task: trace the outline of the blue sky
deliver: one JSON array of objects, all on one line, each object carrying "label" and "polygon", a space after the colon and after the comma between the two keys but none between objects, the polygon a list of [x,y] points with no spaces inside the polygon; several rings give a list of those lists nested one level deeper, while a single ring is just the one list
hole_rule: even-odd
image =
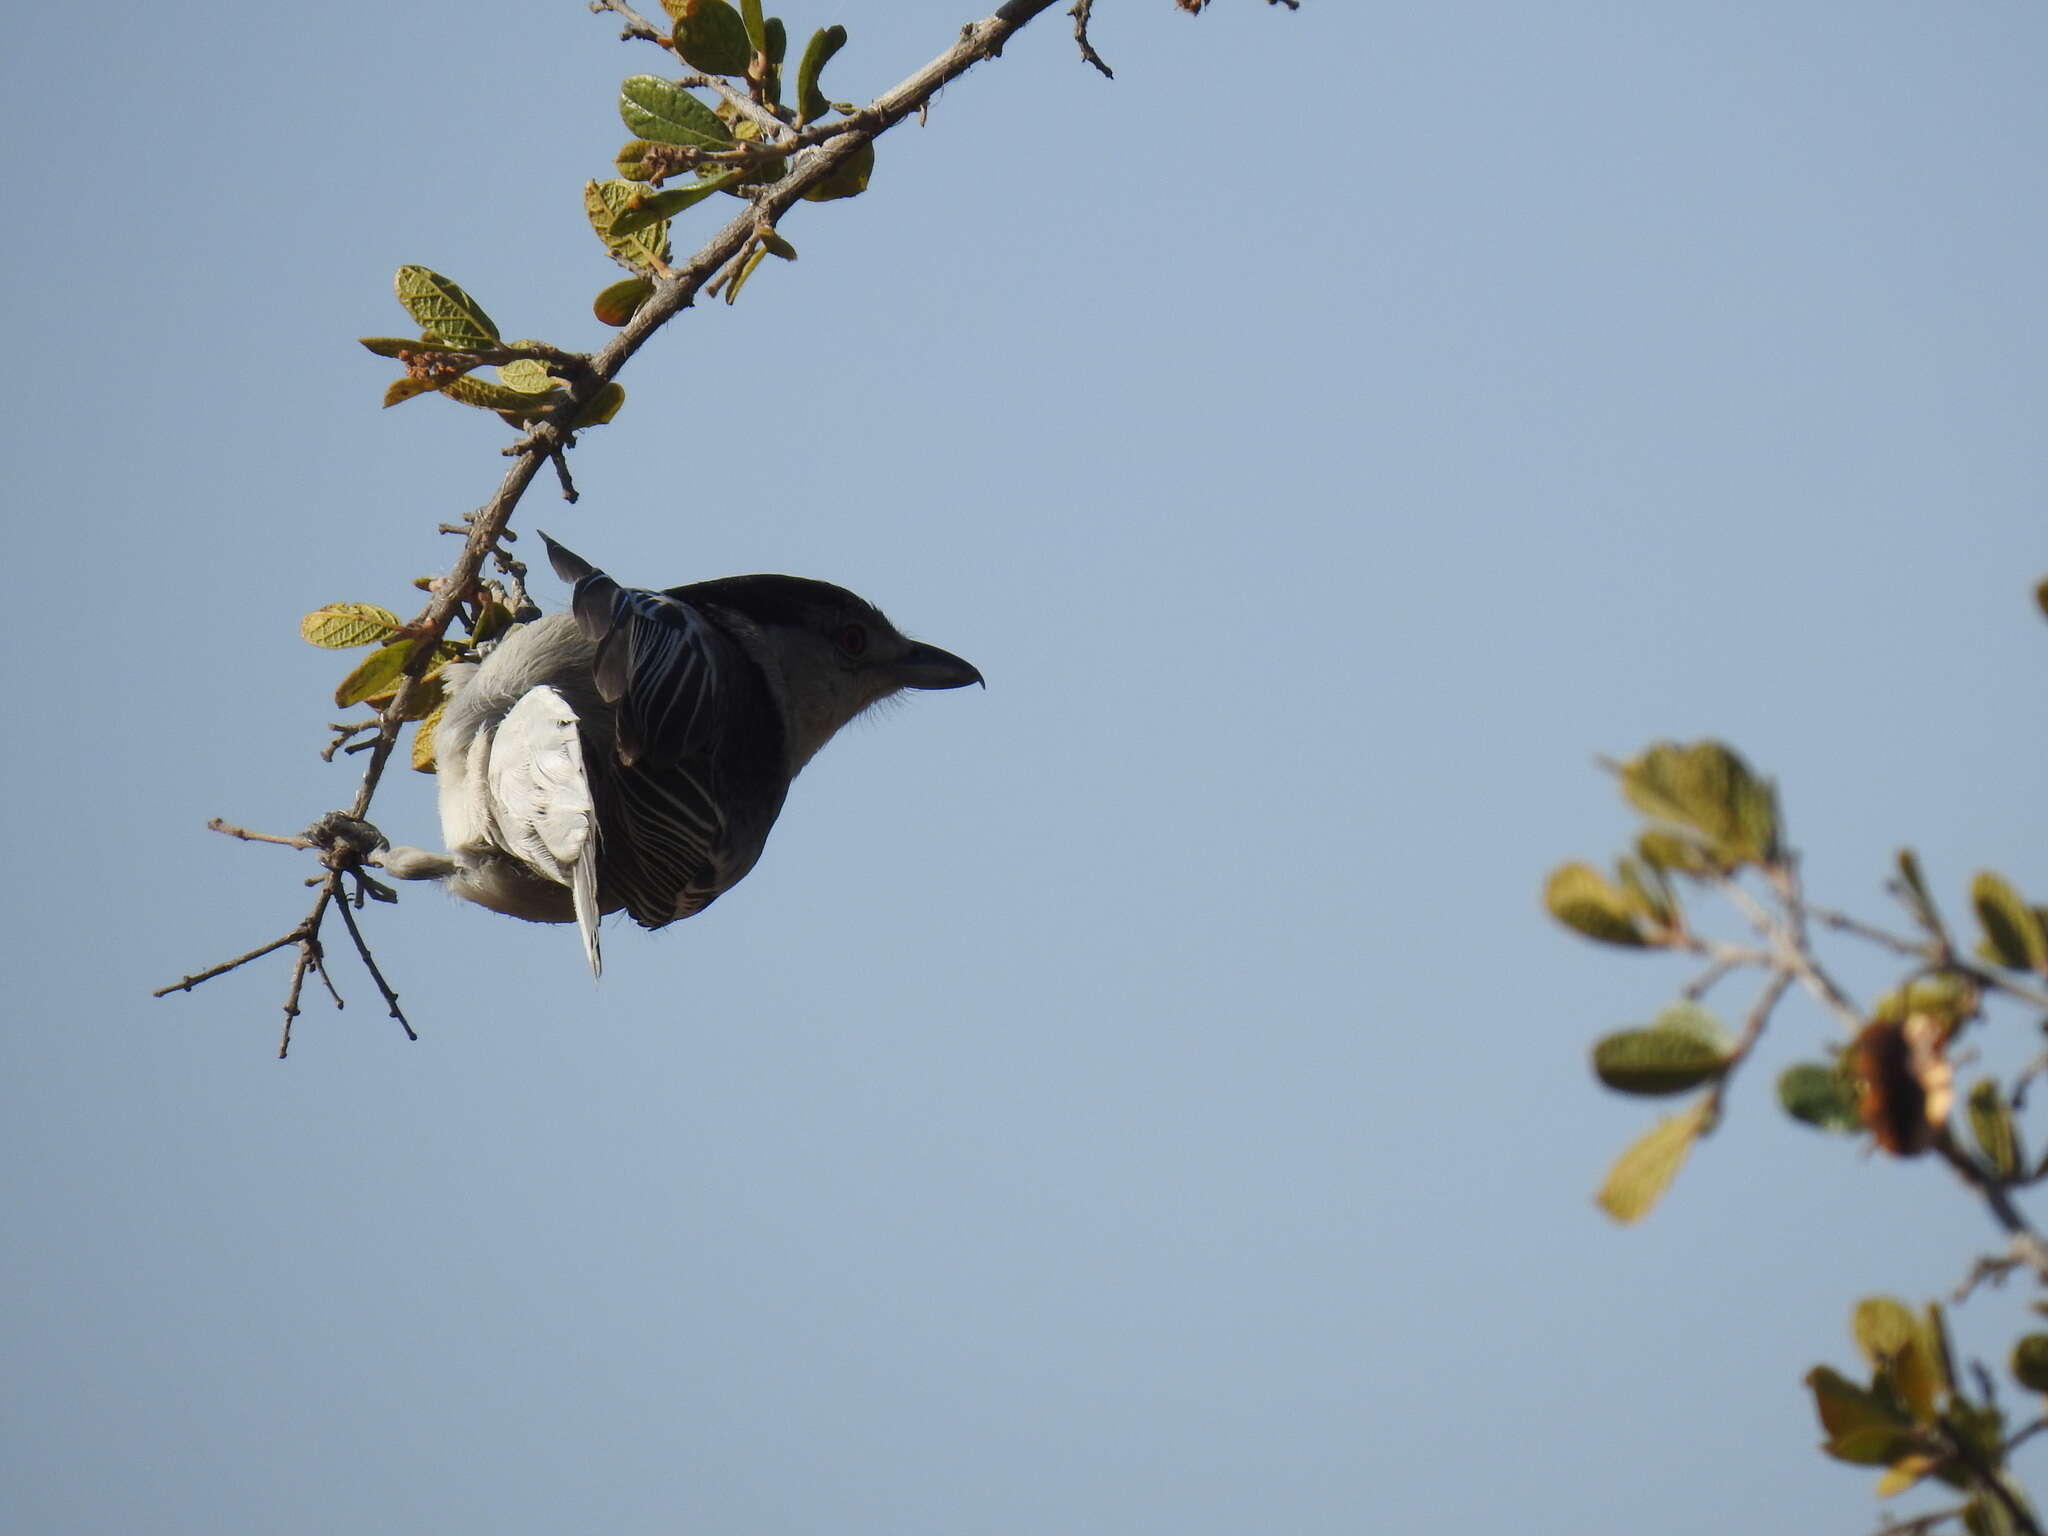
[{"label": "blue sky", "polygon": [[[1863,1293],[1944,1294],[1992,1234],[1932,1168],[1872,1162],[1781,1120],[1767,1078],[1834,1030],[1796,999],[1664,1208],[1622,1233],[1589,1203],[1606,1163],[1655,1113],[1590,1082],[1589,1041],[1655,1012],[1688,973],[1557,933],[1536,899],[1552,864],[1611,853],[1630,826],[1592,758],[1713,733],[1778,778],[1816,897],[1878,916],[1891,850],[1911,840],[1950,901],[1986,865],[2040,894],[2045,450],[2048,22],[2031,6],[1410,6],[1104,3],[1095,30],[1116,82],[1081,68],[1054,13],[883,144],[870,195],[791,217],[800,259],[681,319],[628,370],[625,414],[576,449],[580,505],[536,493],[519,521],[648,586],[768,569],[840,581],[989,677],[850,729],[801,778],[759,870],[706,915],[656,935],[615,927],[594,987],[573,939],[411,889],[370,931],[424,1038],[409,1046],[344,957],[345,1012],[310,1005],[288,1064],[273,1060],[282,961],[162,1002],[148,990],[284,930],[305,908],[300,860],[205,833],[209,815],[288,832],[353,795],[354,768],[318,762],[338,660],[296,640],[301,613],[340,598],[404,607],[501,472],[499,423],[434,399],[378,411],[388,369],[351,338],[402,329],[391,270],[423,262],[463,282],[512,334],[596,346],[588,300],[615,276],[579,212],[621,138],[613,92],[652,58],[576,5],[26,11],[4,70],[16,649],[4,1154],[11,1216],[0,1518],[45,1532],[1338,1533],[1381,1527],[1610,1533],[1863,1528],[1871,1478],[1821,1460],[1800,1375],[1848,1359],[1847,1308]],[[832,91],[867,98],[943,48],[971,7],[839,0],[790,24],[849,26]],[[433,837],[431,782],[401,774],[376,809],[394,839]],[[2023,1313],[2015,1291],[1964,1308],[1961,1343],[1996,1361]],[[1891,973],[1841,948],[1842,974],[1867,998]]]}]

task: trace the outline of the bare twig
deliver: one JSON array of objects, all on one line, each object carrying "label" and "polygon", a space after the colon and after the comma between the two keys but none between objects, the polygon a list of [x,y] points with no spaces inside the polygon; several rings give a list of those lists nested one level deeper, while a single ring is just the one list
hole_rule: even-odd
[{"label": "bare twig", "polygon": [[208,829],[240,840],[264,842],[304,850],[316,845],[306,836],[285,836],[255,832],[226,822],[223,818],[215,817],[207,823]]},{"label": "bare twig", "polygon": [[1875,1532],[1873,1536],[1929,1536],[1940,1526],[1952,1520],[1958,1520],[1973,1506],[1963,1504],[1896,1521],[1888,1521]]},{"label": "bare twig", "polygon": [[1091,42],[1088,29],[1092,19],[1093,0],[1077,0],[1067,13],[1074,18],[1074,36],[1083,60],[1098,70],[1105,78],[1114,79],[1113,71],[1096,51]]},{"label": "bare twig", "polygon": [[339,912],[360,957],[387,1004],[390,1016],[399,1022],[408,1040],[415,1042],[418,1038],[399,1006],[397,994],[386,981],[359,929],[349,902],[343,901],[337,904]]},{"label": "bare twig", "polygon": [[2048,1283],[2048,1246],[2014,1202],[2006,1185],[1991,1175],[1957,1145],[1945,1129],[1935,1137],[1932,1147],[1965,1184],[1977,1192],[1996,1222],[2011,1236],[2007,1258],[1979,1260],[1961,1294],[1965,1295],[1984,1279],[1998,1280],[2016,1267],[2030,1268],[2043,1283]]},{"label": "bare twig", "polygon": [[590,0],[589,8],[593,14],[611,13],[621,17],[624,24],[620,35],[622,40],[647,40],[672,49],[672,44],[668,33],[656,28],[651,22],[623,0]]},{"label": "bare twig", "polygon": [[2014,979],[1994,969],[1981,966],[1956,955],[1950,947],[1936,939],[1915,940],[1888,931],[1836,910],[1809,905],[1806,910],[1811,919],[1835,930],[1845,932],[1877,944],[1898,955],[1916,959],[1931,968],[1951,971],[1967,977],[1985,990],[2001,992],[2034,1006],[2048,1009],[2048,990]]},{"label": "bare twig", "polygon": [[1715,1080],[1709,1095],[1708,1125],[1718,1121],[1727,1089],[1737,1070],[1754,1048],[1775,1009],[1795,978],[1790,970],[1780,969],[1773,972],[1760,992],[1747,1017],[1742,1031],[1730,1054],[1726,1066]]}]

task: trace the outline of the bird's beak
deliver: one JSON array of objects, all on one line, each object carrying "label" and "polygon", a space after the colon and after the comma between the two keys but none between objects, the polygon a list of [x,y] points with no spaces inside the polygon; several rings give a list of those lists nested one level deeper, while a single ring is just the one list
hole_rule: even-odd
[{"label": "bird's beak", "polygon": [[958,656],[930,645],[913,644],[908,652],[890,668],[901,686],[926,690],[952,689],[973,684],[985,685],[985,680],[976,668]]}]

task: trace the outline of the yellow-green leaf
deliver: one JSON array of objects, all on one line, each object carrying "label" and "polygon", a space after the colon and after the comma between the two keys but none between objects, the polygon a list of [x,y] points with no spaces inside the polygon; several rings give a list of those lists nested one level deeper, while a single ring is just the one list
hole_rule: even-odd
[{"label": "yellow-green leaf", "polygon": [[765,247],[756,244],[735,275],[728,283],[723,292],[724,301],[729,307],[735,303],[740,290],[765,258],[767,253]]},{"label": "yellow-green leaf", "polygon": [[677,0],[672,10],[675,22],[671,37],[678,54],[694,68],[706,74],[725,76],[745,76],[754,51],[741,15],[725,0]]},{"label": "yellow-green leaf", "polygon": [[477,349],[473,347],[415,337],[411,338],[393,337],[359,337],[359,343],[376,355],[397,359],[406,355],[459,354]]},{"label": "yellow-green leaf", "polygon": [[741,179],[742,173],[736,170],[727,170],[697,180],[688,185],[657,192],[649,192],[640,187],[637,179],[625,179],[635,190],[610,217],[610,233],[615,237],[632,234],[666,220]]},{"label": "yellow-green leaf", "polygon": [[466,377],[451,381],[442,391],[448,397],[468,406],[510,414],[525,419],[532,419],[550,408],[560,396],[552,394],[542,395],[494,384],[476,378]]},{"label": "yellow-green leaf", "polygon": [[591,225],[614,259],[642,273],[667,260],[669,245],[666,221],[658,221],[622,232],[615,226],[619,215],[647,196],[638,184],[621,179],[586,182],[585,206]]},{"label": "yellow-green leaf", "polygon": [[1852,1315],[1852,1332],[1858,1347],[1874,1370],[1883,1373],[1912,1417],[1922,1423],[1933,1422],[1938,1396],[1945,1388],[1932,1342],[1926,1337],[1921,1320],[1902,1303],[1891,1297],[1868,1297],[1859,1302]]},{"label": "yellow-green leaf", "polygon": [[1974,1085],[1967,1099],[1968,1117],[1974,1138],[1986,1163],[2001,1180],[2012,1180],[2019,1176],[2024,1160],[2013,1116],[1997,1081],[1985,1077]]},{"label": "yellow-green leaf", "polygon": [[677,83],[646,74],[627,78],[621,85],[620,115],[628,130],[640,139],[683,146],[705,148],[724,148],[732,142],[728,128],[707,105]]},{"label": "yellow-green leaf", "polygon": [[1767,782],[1757,777],[1739,755],[1721,743],[1703,740],[1689,746],[1660,742],[1621,768],[1620,780],[1626,798],[1648,816],[1698,834],[1715,858],[1726,864],[1768,863],[1778,855],[1778,819],[1775,792]]},{"label": "yellow-green leaf", "polygon": [[1697,1138],[1709,1128],[1710,1106],[1703,1100],[1684,1111],[1659,1122],[1624,1151],[1613,1166],[1595,1199],[1614,1220],[1628,1225],[1647,1214],[1675,1178]]},{"label": "yellow-green leaf", "polygon": [[1975,982],[1963,972],[1944,971],[1913,978],[1903,986],[1882,995],[1873,1005],[1871,1017],[1874,1022],[1903,1023],[1908,1017],[1918,1014],[1935,1018],[1948,1033],[1962,1022],[1976,1016],[1981,1004],[1981,993]]},{"label": "yellow-green leaf", "polygon": [[1606,1086],[1622,1092],[1640,1095],[1666,1095],[1685,1091],[1718,1078],[1731,1064],[1731,1041],[1719,1022],[1706,1010],[1692,1003],[1679,1003],[1663,1011],[1650,1027],[1613,1033],[1597,1043],[1591,1056],[1595,1073]]},{"label": "yellow-green leaf", "polygon": [[496,347],[500,336],[495,324],[476,301],[451,280],[423,266],[409,265],[398,268],[395,286],[398,299],[422,329],[425,339],[480,350]]},{"label": "yellow-green leaf", "polygon": [[382,405],[387,408],[425,393],[438,391],[448,381],[446,377],[430,378],[409,375],[391,382],[383,396]]},{"label": "yellow-green leaf", "polygon": [[1642,947],[1649,942],[1638,927],[1628,895],[1609,882],[1597,869],[1581,861],[1561,865],[1550,875],[1543,894],[1546,908],[1554,918],[1581,934],[1604,943],[1628,947]]},{"label": "yellow-green leaf", "polygon": [[1937,1454],[1915,1452],[1900,1457],[1879,1480],[1876,1486],[1876,1495],[1880,1498],[1890,1498],[1913,1487],[1944,1464],[1944,1458]]},{"label": "yellow-green leaf", "polygon": [[560,385],[560,381],[553,378],[548,374],[546,365],[537,359],[521,358],[503,365],[496,370],[500,383],[506,387],[524,394],[544,394]]},{"label": "yellow-green leaf", "polygon": [[1979,952],[1996,963],[2013,969],[2048,970],[2048,934],[2044,934],[2041,920],[2007,880],[1992,871],[1978,873],[1971,886],[1971,899],[1984,934]]},{"label": "yellow-green leaf", "polygon": [[417,640],[405,640],[382,646],[369,654],[338,686],[335,693],[335,703],[345,709],[386,691],[402,673],[417,644]]},{"label": "yellow-green leaf", "polygon": [[571,424],[572,431],[609,423],[613,420],[625,403],[626,393],[623,387],[614,381],[604,384],[576,414]]},{"label": "yellow-green leaf", "polygon": [[366,603],[333,603],[314,610],[302,619],[300,629],[301,637],[313,645],[325,648],[345,648],[382,643],[402,624],[397,615],[378,605]]},{"label": "yellow-green leaf", "polygon": [[875,162],[875,148],[872,139],[863,142],[823,178],[804,192],[804,200],[822,202],[857,196],[868,188]]},{"label": "yellow-green leaf", "polygon": [[416,771],[431,773],[436,772],[435,733],[445,710],[445,699],[425,718],[420,721],[414,736],[411,752],[411,765]]}]

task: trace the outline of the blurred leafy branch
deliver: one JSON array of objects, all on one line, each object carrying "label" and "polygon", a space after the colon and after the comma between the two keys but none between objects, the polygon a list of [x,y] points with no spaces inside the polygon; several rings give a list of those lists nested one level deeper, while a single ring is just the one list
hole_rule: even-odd
[{"label": "blurred leafy branch", "polygon": [[[621,19],[621,39],[660,50],[662,73],[633,73],[620,86],[617,111],[630,137],[613,158],[617,176],[585,183],[582,209],[608,256],[628,273],[597,294],[592,313],[618,334],[592,353],[527,338],[506,342],[495,319],[454,280],[420,265],[400,267],[395,292],[419,334],[362,338],[362,346],[404,369],[383,394],[386,407],[431,393],[499,416],[520,434],[502,453],[513,461],[487,503],[441,529],[463,537],[463,548],[446,573],[414,582],[430,596],[411,621],[373,602],[330,603],[302,620],[302,637],[325,648],[371,648],[335,690],[337,707],[369,707],[370,717],[335,724],[323,755],[369,754],[351,808],[327,814],[297,837],[251,832],[217,818],[208,825],[230,836],[318,852],[323,870],[311,912],[281,936],[154,992],[184,992],[281,949],[296,951],[285,999],[280,1057],[287,1055],[306,977],[316,976],[340,1008],[321,937],[326,917],[336,912],[393,1018],[416,1038],[353,917],[367,899],[394,902],[397,894],[362,868],[385,842],[366,817],[403,726],[418,721],[412,765],[433,772],[433,728],[449,663],[473,659],[508,625],[534,616],[509,522],[543,465],[553,467],[565,498],[577,499],[565,456],[582,432],[614,421],[626,402],[616,375],[655,333],[707,292],[733,303],[766,257],[798,258],[779,224],[799,203],[828,203],[864,193],[875,167],[875,140],[913,115],[921,119],[939,90],[977,64],[999,57],[1008,40],[1058,0],[1005,0],[934,59],[863,107],[830,97],[823,73],[849,36],[841,24],[815,30],[792,66],[787,25],[754,0],[661,0],[661,24],[621,0],[590,0],[589,10]],[[673,220],[722,194],[743,206],[680,262],[670,242]],[[1109,74],[1087,36],[1094,0],[1078,0],[1069,10],[1082,60]],[[1173,0],[1181,10],[1199,14],[1211,0]],[[1292,10],[1299,0],[1265,0]]]},{"label": "blurred leafy branch", "polygon": [[[2048,1245],[2015,1197],[2048,1178],[2048,1156],[2029,1157],[2019,1123],[2032,1085],[2048,1068],[2048,1051],[2037,1052],[2007,1080],[1983,1074],[1958,1096],[1959,1041],[2013,1011],[2048,1014],[2048,907],[2028,901],[2008,877],[1980,871],[1967,892],[1973,939],[1966,946],[1944,915],[1911,848],[1899,850],[1887,889],[1902,911],[1897,929],[1817,905],[1807,899],[1775,787],[1725,744],[1657,742],[1629,761],[1605,763],[1643,824],[1609,873],[1587,862],[1565,863],[1550,873],[1543,896],[1550,915],[1583,937],[1615,949],[1660,950],[1691,958],[1701,967],[1649,1024],[1605,1035],[1591,1050],[1594,1075],[1613,1091],[1645,1097],[1692,1096],[1623,1151],[1595,1197],[1610,1217],[1627,1224],[1645,1217],[1672,1182],[1695,1145],[1718,1126],[1726,1096],[1789,994],[1801,988],[1841,1025],[1843,1040],[1822,1058],[1789,1064],[1776,1078],[1776,1099],[1787,1116],[1824,1134],[1859,1136],[1892,1158],[1937,1157],[2005,1234],[2005,1250],[1978,1258],[1955,1298],[2019,1270],[2048,1285]],[[1851,1333],[1869,1371],[1864,1382],[1819,1365],[1806,1376],[1831,1458],[1885,1469],[1876,1491],[1886,1498],[1931,1479],[1960,1491],[1964,1502],[1885,1527],[1898,1535],[1960,1529],[1974,1536],[2044,1536],[2039,1516],[2009,1469],[2012,1450],[2048,1427],[2048,1412],[2009,1432],[1991,1373],[1980,1364],[1959,1372],[1942,1308],[1872,1296],[1855,1305]],[[1896,985],[1863,1008],[1832,975],[1813,941],[1820,929],[1873,945],[1901,963]],[[2012,1346],[2009,1374],[2029,1393],[2048,1393],[2048,1333],[2028,1333]],[[1709,993],[1738,972],[1758,978],[1740,1026],[1732,1030],[1704,1005]],[[1694,905],[1704,897],[1733,912],[1747,936],[1736,942],[1710,936],[1695,924]],[[2048,581],[2034,595],[2048,614]]]}]

